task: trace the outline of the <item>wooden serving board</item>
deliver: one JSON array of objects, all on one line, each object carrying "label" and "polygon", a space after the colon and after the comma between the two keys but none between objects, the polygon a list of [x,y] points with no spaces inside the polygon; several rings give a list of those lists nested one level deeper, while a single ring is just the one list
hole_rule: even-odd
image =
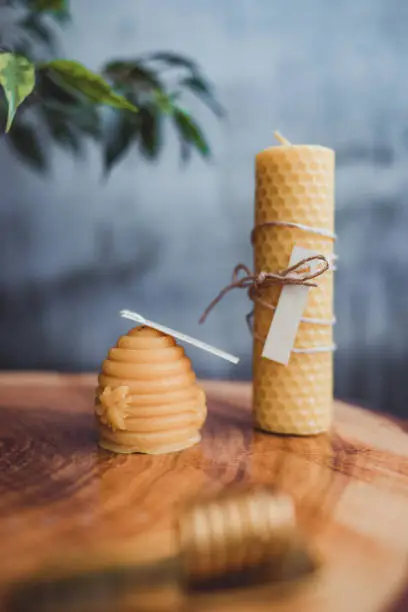
[{"label": "wooden serving board", "polygon": [[[334,430],[330,435],[311,438],[280,437],[253,431],[250,423],[250,384],[211,382],[205,383],[209,401],[209,414],[201,444],[178,454],[162,456],[116,456],[97,448],[93,418],[94,375],[0,374],[0,580],[4,590],[12,582],[54,557],[103,547],[114,555],[119,546],[134,539],[133,556],[143,561],[158,559],[172,552],[175,546],[173,524],[178,505],[199,493],[217,491],[232,483],[248,482],[273,484],[294,497],[301,526],[323,557],[323,567],[318,575],[295,592],[284,597],[249,592],[243,597],[232,592],[225,595],[190,598],[183,609],[200,612],[211,610],[302,612],[381,612],[393,610],[408,578],[408,423],[336,402]],[[408,610],[408,604],[400,603],[398,610]]]}]

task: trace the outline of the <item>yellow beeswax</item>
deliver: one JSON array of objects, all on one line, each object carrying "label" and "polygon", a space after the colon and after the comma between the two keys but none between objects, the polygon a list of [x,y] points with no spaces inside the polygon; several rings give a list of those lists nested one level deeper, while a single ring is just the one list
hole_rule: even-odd
[{"label": "yellow beeswax", "polygon": [[129,453],[138,452],[156,454],[179,451],[200,441],[200,431],[206,416],[206,404],[204,390],[197,384],[190,360],[184,355],[184,349],[176,344],[174,338],[159,331],[143,326],[138,326],[119,339],[116,346],[109,351],[107,358],[102,365],[96,396],[95,408],[99,437],[99,446],[117,453]]},{"label": "yellow beeswax", "polygon": [[[256,155],[255,227],[266,222],[276,221],[294,223],[324,230],[329,233],[334,233],[334,151],[321,146],[295,145],[270,147]],[[331,425],[333,390],[333,355],[331,351],[306,354],[292,353],[287,367],[262,357],[263,343],[254,337],[253,368],[253,412],[256,425],[266,431],[286,434],[309,435],[327,431]],[[275,272],[287,268],[292,250],[295,244],[328,256],[333,254],[333,238],[297,228],[279,225],[257,228],[254,233],[254,273]],[[333,316],[333,271],[328,271],[317,279],[318,287],[310,290],[304,317],[331,320]],[[333,344],[333,326],[301,322],[295,342],[296,348],[328,347]],[[254,318],[254,333],[261,338],[266,338],[274,313],[258,303],[255,307]],[[281,289],[279,285],[263,290],[262,299],[276,306]]]}]

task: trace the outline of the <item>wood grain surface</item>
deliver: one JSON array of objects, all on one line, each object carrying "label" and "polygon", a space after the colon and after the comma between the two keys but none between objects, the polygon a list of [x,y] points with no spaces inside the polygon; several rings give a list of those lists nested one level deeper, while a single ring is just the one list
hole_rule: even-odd
[{"label": "wood grain surface", "polygon": [[245,593],[208,594],[189,598],[182,609],[200,612],[229,609],[237,611],[275,610],[281,612],[381,612],[408,609],[403,593],[408,577],[408,423],[339,403],[335,407],[335,424],[332,434],[309,438],[279,437],[251,430],[249,383],[204,382],[209,400],[209,413],[201,444],[178,454],[159,456],[116,456],[97,448],[93,417],[93,394],[96,378],[90,375],[26,374],[4,373],[0,377],[0,578],[4,592],[9,585],[51,559],[74,553],[104,549],[113,559],[122,545],[127,546],[132,558],[144,561],[162,558],[175,549],[173,524],[179,505],[203,492],[215,492],[233,483],[267,483],[291,494],[295,500],[300,526],[323,557],[323,566],[316,578],[289,595],[276,597],[270,592],[249,591]]}]

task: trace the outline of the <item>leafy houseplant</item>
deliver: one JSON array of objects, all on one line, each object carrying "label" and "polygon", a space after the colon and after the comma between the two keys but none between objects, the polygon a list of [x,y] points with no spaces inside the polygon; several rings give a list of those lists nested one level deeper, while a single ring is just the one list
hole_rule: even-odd
[{"label": "leafy houseplant", "polygon": [[[218,116],[223,116],[223,111],[214,96],[212,88],[194,61],[181,55],[170,52],[155,52],[132,60],[120,59],[107,61],[99,74],[91,71],[78,62],[64,59],[53,59],[56,47],[55,35],[58,28],[70,19],[68,0],[0,0],[0,7],[8,16],[7,33],[8,39],[0,50],[0,81],[4,94],[0,104],[0,122],[8,144],[23,160],[38,170],[46,170],[49,162],[45,140],[47,134],[56,144],[75,154],[80,153],[84,139],[91,138],[102,146],[105,172],[109,170],[136,146],[147,159],[156,159],[162,148],[161,128],[164,120],[171,121],[179,137],[182,161],[187,161],[194,150],[207,158],[211,152],[202,130],[194,118],[182,106],[183,96],[187,91],[198,97]],[[109,122],[103,121],[100,105],[110,106]]]}]

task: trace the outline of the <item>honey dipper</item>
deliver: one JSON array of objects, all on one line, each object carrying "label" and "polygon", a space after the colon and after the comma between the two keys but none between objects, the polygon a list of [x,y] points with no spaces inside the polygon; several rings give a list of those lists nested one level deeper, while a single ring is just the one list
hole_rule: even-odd
[{"label": "honey dipper", "polygon": [[9,596],[7,609],[11,612],[89,612],[153,610],[175,609],[189,591],[222,581],[222,587],[233,577],[239,578],[241,587],[248,578],[272,582],[288,581],[310,573],[316,566],[315,560],[302,541],[297,531],[293,503],[289,497],[260,488],[253,490],[225,492],[213,499],[193,503],[181,513],[175,529],[179,553],[173,557],[161,560],[149,565],[132,564],[127,556],[125,563],[101,567],[100,559],[87,560],[87,571],[80,570],[66,563],[49,571],[45,569],[28,581],[19,584]]}]

